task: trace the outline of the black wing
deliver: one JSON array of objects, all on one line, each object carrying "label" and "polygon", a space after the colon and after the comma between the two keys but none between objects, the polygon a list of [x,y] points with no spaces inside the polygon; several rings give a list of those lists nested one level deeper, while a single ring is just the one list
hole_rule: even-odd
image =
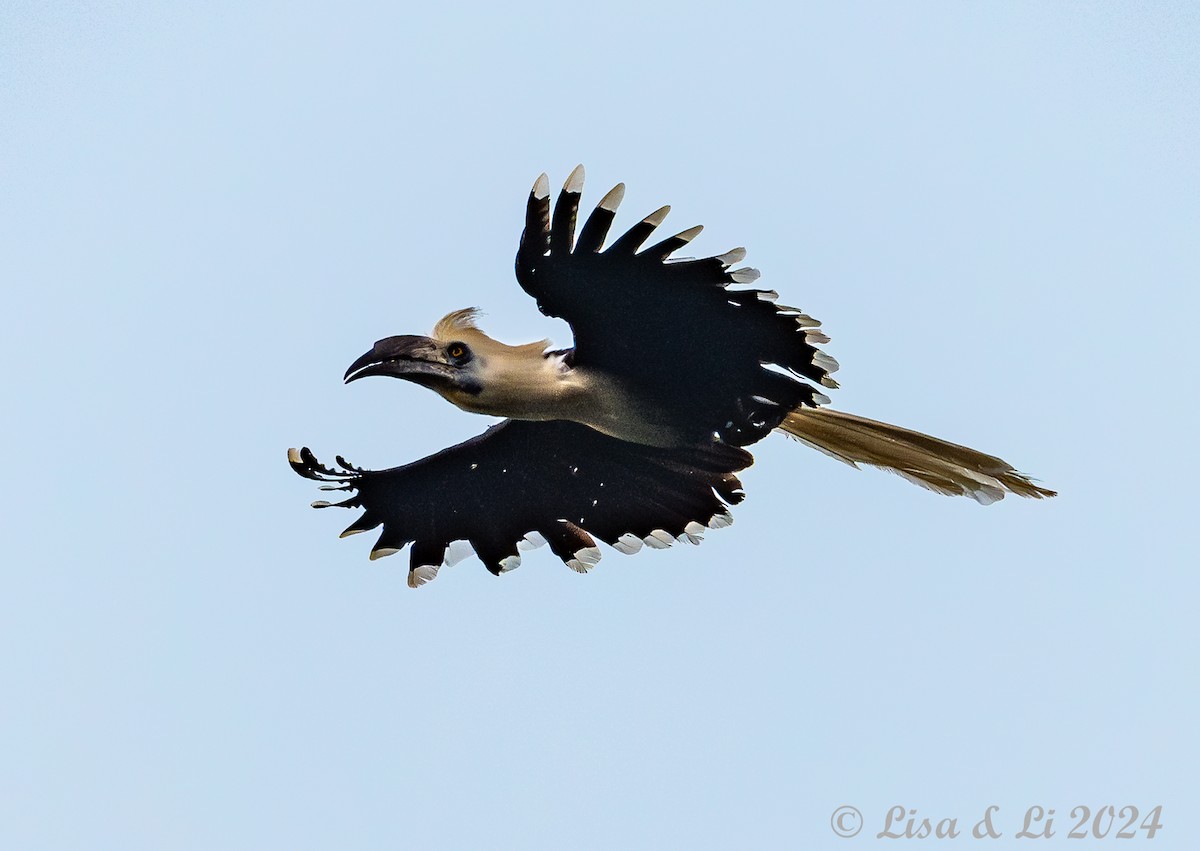
[{"label": "black wing", "polygon": [[774,304],[774,291],[729,288],[757,280],[757,270],[731,268],[746,256],[741,248],[717,257],[672,261],[667,258],[700,233],[695,227],[637,252],[666,215],[666,206],[647,217],[601,252],[623,192],[622,184],[606,195],[584,224],[573,246],[583,170],[577,167],[565,185],[551,217],[548,184],[543,174],[535,185],[528,202],[526,223],[515,263],[518,281],[547,315],[563,318],[571,325],[575,339],[574,364],[601,369],[624,380],[668,410],[678,411],[697,427],[697,440],[716,432],[733,445],[746,445],[764,437],[795,407],[819,405],[829,400],[803,378],[834,388],[838,386],[828,375],[838,367],[834,359],[817,350],[814,344],[828,341],[816,321],[798,310]]},{"label": "black wing", "polygon": [[322,466],[307,448],[289,451],[290,464],[300,475],[323,483],[325,489],[353,491],[349,498],[337,503],[317,502],[314,507],[362,508],[365,512],[343,532],[343,536],[383,526],[370,557],[388,556],[411,544],[409,585],[416,586],[433,577],[445,560],[449,543],[465,539],[490,571],[496,574],[519,565],[518,543],[543,538],[558,557],[582,573],[601,557],[592,535],[626,553],[635,552],[643,543],[662,548],[680,537],[695,542],[707,526],[719,527],[731,521],[726,506],[744,498],[736,472],[753,462],[747,451],[718,443],[682,449],[657,449],[614,439],[572,422],[505,421],[475,438],[408,465],[380,471],[359,469],[338,457],[339,470]]}]

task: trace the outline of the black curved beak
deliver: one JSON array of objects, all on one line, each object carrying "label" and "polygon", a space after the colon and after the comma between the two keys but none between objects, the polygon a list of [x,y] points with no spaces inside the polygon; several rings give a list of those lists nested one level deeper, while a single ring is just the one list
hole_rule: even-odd
[{"label": "black curved beak", "polygon": [[344,381],[348,383],[364,377],[379,375],[402,378],[424,383],[432,379],[448,377],[453,371],[448,365],[438,359],[439,350],[436,342],[427,337],[408,335],[399,335],[377,341],[372,349],[355,360],[345,372]]}]

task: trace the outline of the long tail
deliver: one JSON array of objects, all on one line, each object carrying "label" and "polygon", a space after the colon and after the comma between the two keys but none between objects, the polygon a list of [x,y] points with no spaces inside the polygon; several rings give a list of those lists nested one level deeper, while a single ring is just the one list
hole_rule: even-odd
[{"label": "long tail", "polygon": [[893,472],[918,485],[945,495],[966,495],[985,505],[1003,498],[1006,492],[1033,498],[1054,497],[1056,492],[1038,486],[1002,459],[900,427],[825,408],[803,408],[790,413],[779,428],[805,443],[853,466],[863,463]]}]

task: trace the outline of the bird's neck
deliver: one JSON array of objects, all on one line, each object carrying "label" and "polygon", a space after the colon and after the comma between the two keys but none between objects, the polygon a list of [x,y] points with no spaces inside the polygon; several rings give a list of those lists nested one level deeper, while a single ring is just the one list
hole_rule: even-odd
[{"label": "bird's neck", "polygon": [[567,420],[581,423],[610,436],[644,445],[673,446],[683,441],[680,433],[656,407],[633,392],[615,377],[596,370],[569,366],[566,354],[552,353],[490,359],[487,363],[481,391],[474,395],[459,393],[446,397],[460,408],[471,412],[522,420]]},{"label": "bird's neck", "polygon": [[567,414],[581,403],[586,394],[585,384],[565,362],[564,357],[556,354],[544,355],[535,349],[517,354],[515,347],[501,355],[483,356],[479,393],[469,394],[455,391],[444,395],[457,407],[471,412],[522,420],[572,419]]}]

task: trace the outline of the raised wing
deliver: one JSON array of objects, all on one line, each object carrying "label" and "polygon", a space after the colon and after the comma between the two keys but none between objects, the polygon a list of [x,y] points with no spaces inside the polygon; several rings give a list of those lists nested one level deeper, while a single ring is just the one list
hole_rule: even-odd
[{"label": "raised wing", "polygon": [[670,255],[690,242],[702,229],[691,228],[638,251],[667,215],[668,206],[655,211],[602,250],[624,190],[620,184],[603,197],[574,240],[584,173],[581,166],[568,177],[551,216],[548,181],[544,175],[535,183],[528,202],[526,223],[516,260],[517,280],[546,314],[567,320],[575,336],[574,364],[600,369],[623,380],[667,408],[685,413],[706,436],[716,432],[733,445],[746,445],[764,437],[795,407],[821,405],[829,400],[803,378],[832,388],[837,362],[814,346],[829,340],[818,328],[820,323],[795,308],[776,305],[774,291],[731,287],[754,282],[759,272],[749,268],[732,268],[746,256],[742,248],[704,259],[669,260]]},{"label": "raised wing", "polygon": [[338,470],[320,464],[309,449],[289,450],[289,461],[298,474],[322,483],[325,489],[351,492],[351,497],[336,503],[319,501],[313,507],[363,508],[364,513],[343,532],[343,537],[382,526],[382,533],[372,549],[371,558],[390,555],[411,544],[409,584],[415,587],[433,578],[446,559],[449,544],[466,540],[490,572],[498,574],[520,564],[519,545],[544,541],[570,568],[584,573],[601,558],[593,536],[626,553],[636,552],[643,544],[661,548],[680,538],[696,543],[707,527],[727,526],[731,519],[726,506],[744,498],[736,473],[753,462],[747,451],[718,443],[676,450],[645,447],[608,437],[581,425],[564,421],[542,422],[505,421],[475,438],[408,465],[380,471],[361,470],[338,457]]}]

